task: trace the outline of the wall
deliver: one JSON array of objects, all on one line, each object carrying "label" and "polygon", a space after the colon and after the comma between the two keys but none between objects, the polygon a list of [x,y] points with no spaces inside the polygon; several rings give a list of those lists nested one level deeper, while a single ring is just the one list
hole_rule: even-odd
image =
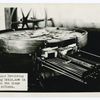
[{"label": "wall", "polygon": [[[56,24],[56,25],[63,24],[68,27],[75,27],[73,26],[82,27],[95,27],[100,28],[100,4],[66,4],[58,5],[60,4],[53,5],[55,4],[50,5],[50,4],[48,5],[44,4],[46,5],[40,4],[8,4],[10,5],[6,4],[0,4],[0,30],[5,28],[4,15],[4,7],[18,7],[18,19],[20,19],[22,17],[20,9],[22,8],[24,13],[27,14],[27,13],[32,7],[32,11],[33,11],[36,13],[37,18],[44,18],[44,9],[46,9],[48,13],[48,17],[50,17],[54,18],[54,20]],[[33,12],[32,13],[31,11],[30,17],[33,16]]]},{"label": "wall", "polygon": [[4,8],[2,7],[0,7],[0,30],[6,29],[5,28],[5,21],[4,12]]}]

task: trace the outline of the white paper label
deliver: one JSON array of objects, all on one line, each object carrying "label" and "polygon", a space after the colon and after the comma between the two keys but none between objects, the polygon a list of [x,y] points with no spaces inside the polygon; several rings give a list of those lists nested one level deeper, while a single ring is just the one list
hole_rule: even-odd
[{"label": "white paper label", "polygon": [[28,77],[27,73],[0,73],[0,91],[27,91],[28,89]]}]

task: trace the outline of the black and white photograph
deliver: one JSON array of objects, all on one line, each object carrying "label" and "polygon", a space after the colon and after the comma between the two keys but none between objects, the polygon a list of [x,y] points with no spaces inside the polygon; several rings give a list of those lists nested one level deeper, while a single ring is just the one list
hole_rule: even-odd
[{"label": "black and white photograph", "polygon": [[100,92],[100,4],[33,4],[0,4],[0,92],[17,92],[36,93],[40,92],[45,93],[51,92],[50,93],[60,92],[69,93],[76,92],[74,93],[82,92],[80,93],[88,92],[92,93],[93,92]]}]

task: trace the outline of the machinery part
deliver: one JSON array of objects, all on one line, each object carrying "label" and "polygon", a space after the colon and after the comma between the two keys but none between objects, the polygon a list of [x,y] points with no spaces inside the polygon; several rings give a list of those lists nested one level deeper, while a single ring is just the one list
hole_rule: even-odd
[{"label": "machinery part", "polygon": [[52,27],[55,27],[55,24],[53,18],[49,18],[51,19],[47,19],[51,21],[52,25]]},{"label": "machinery part", "polygon": [[[82,74],[87,70],[80,68],[78,67],[80,66],[74,65],[71,63],[67,63],[70,62],[70,61],[63,60],[58,58],[53,58],[55,59],[49,59],[45,61],[49,63],[52,65],[54,65],[60,68],[73,74],[79,77],[82,77]],[[85,70],[85,71],[84,72],[84,70]]]},{"label": "machinery part", "polygon": [[50,47],[59,46],[60,44],[60,48],[62,46],[64,47],[65,44],[61,43],[63,44],[61,45],[59,42],[63,41],[62,42],[66,40],[70,40],[69,41],[74,38],[77,38],[77,41],[75,41],[77,44],[79,49],[85,46],[87,43],[88,32],[84,30],[73,30],[75,31],[71,30],[67,30],[66,28],[58,28],[60,29],[52,27],[50,28],[51,27],[45,29],[50,33],[52,34],[50,34],[52,37],[52,39],[47,41],[47,42]]},{"label": "machinery part", "polygon": [[15,54],[13,53],[18,54],[33,54],[38,51],[41,46],[42,46],[42,42],[41,41],[29,40],[31,39],[23,40],[11,40],[7,41],[9,40],[4,40],[0,39],[0,45],[1,43],[0,48],[1,52],[6,53],[11,53]]},{"label": "machinery part", "polygon": [[[53,48],[46,48],[42,49],[42,52],[41,57],[47,58],[54,57],[52,58],[57,57],[58,54],[56,49],[59,47],[55,47]],[[51,55],[52,55],[52,56],[51,57]]]},{"label": "machinery part", "polygon": [[[0,33],[3,33],[1,34],[0,35],[0,47],[2,52],[11,53],[17,53],[15,54],[19,53],[17,54],[21,53],[19,54],[24,53],[22,54],[26,53],[30,53],[29,54],[34,52],[35,48],[34,50],[35,47],[40,48],[42,45],[43,47],[43,48],[52,47],[58,46],[58,48],[61,47],[65,47],[66,45],[70,45],[69,44],[74,42],[75,44],[76,40],[76,39],[77,38],[72,35],[74,32],[71,34],[70,32],[72,31],[62,31],[62,29],[60,33],[58,32],[61,30],[58,30],[57,30],[56,34],[54,30],[52,30],[52,32],[46,31],[50,28],[46,29],[48,28],[44,29],[32,30],[23,30],[7,31],[0,31]],[[64,34],[65,38],[63,40],[63,36]],[[45,45],[44,46],[41,44],[44,44],[45,41]],[[28,13],[27,17],[29,15]],[[80,34],[82,33],[77,33]],[[6,34],[7,33],[9,34]],[[68,35],[65,35],[66,34]],[[74,37],[71,37],[72,36]]]},{"label": "machinery part", "polygon": [[64,55],[72,54],[76,52],[77,52],[78,48],[76,43],[72,44],[71,44],[67,46],[59,48],[58,51],[61,56],[66,56]]},{"label": "machinery part", "polygon": [[27,27],[28,28],[29,28],[28,23],[28,18],[31,11],[31,8],[26,17],[25,16],[21,8],[22,16],[23,16],[21,20],[22,22],[22,28],[23,30],[25,24]]},{"label": "machinery part", "polygon": [[70,60],[75,63],[85,67],[85,68],[90,69],[94,67],[94,65],[88,63],[78,59],[68,56],[64,57],[65,60],[66,58]]},{"label": "machinery part", "polygon": [[30,23],[32,22],[28,20],[29,15],[31,11],[31,8],[29,11],[27,15],[25,16],[22,9],[21,8],[22,18],[21,17],[20,21],[12,22],[13,26],[15,24],[20,25],[18,24],[22,24],[22,29],[23,29],[25,25],[26,25],[29,30],[29,26],[28,23]]},{"label": "machinery part", "polygon": [[[97,68],[97,65],[99,66],[99,64],[92,64],[92,63],[82,60],[78,59],[79,58],[71,57],[75,54],[71,54],[71,56],[69,55],[62,56],[59,58],[55,57],[57,58],[51,58],[53,59],[47,58],[49,59],[44,59],[38,58],[38,60],[40,60],[42,64],[42,66],[43,66],[50,69],[54,71],[62,74],[69,77],[79,81],[86,84],[86,83],[91,81],[92,80],[96,79],[98,75],[99,71]],[[77,51],[76,53],[78,53]]]},{"label": "machinery part", "polygon": [[43,59],[39,58],[38,59],[41,63],[42,69],[43,67],[43,66],[52,70],[59,73],[69,77],[80,82],[87,84],[87,82],[89,82],[91,80],[95,80],[98,75],[97,76],[98,71],[94,69],[91,68],[91,69],[84,67],[80,65],[78,65],[74,63],[72,62],[74,61],[69,60],[65,60],[60,58],[56,58],[41,60]]},{"label": "machinery part", "polygon": [[79,52],[84,53],[84,54],[92,56],[95,60],[96,57],[96,59],[100,59],[100,56],[98,55],[93,54],[82,50],[79,50]]},{"label": "machinery part", "polygon": [[70,57],[80,60],[89,64],[93,66],[90,66],[96,69],[100,69],[100,61],[99,63],[100,59],[100,56],[86,52],[86,51],[79,50],[79,51],[73,54],[74,55],[69,55]]},{"label": "machinery part", "polygon": [[50,64],[44,61],[39,58],[37,58],[43,65],[42,64],[42,68],[43,66],[52,70],[59,73],[71,78],[78,81],[86,84],[86,82],[85,82],[81,79],[69,73],[68,72],[61,69]]},{"label": "machinery part", "polygon": [[49,18],[48,20],[47,11],[48,10],[44,9],[45,14],[44,17],[45,15],[44,19],[37,19],[36,17],[36,13],[35,15],[33,11],[33,19],[32,16],[30,21],[32,21],[33,25],[33,29],[35,29],[35,25],[38,29],[39,27],[39,22],[45,21],[45,26],[44,24],[45,28],[46,28],[48,24],[48,23],[46,22],[51,21],[52,27],[56,26],[55,25],[53,19],[54,18]]}]

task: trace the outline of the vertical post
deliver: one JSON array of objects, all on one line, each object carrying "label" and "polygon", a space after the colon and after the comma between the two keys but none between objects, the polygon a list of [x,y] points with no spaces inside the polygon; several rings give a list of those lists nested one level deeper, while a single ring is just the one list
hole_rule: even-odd
[{"label": "vertical post", "polygon": [[10,8],[6,8],[4,9],[5,13],[5,25],[6,29],[17,29],[18,25],[16,24],[12,24],[12,22],[17,22],[17,8],[11,8],[13,7]]},{"label": "vertical post", "polygon": [[8,8],[6,8],[4,9],[5,13],[5,28],[7,29],[11,29],[10,20],[10,9]]},{"label": "vertical post", "polygon": [[45,29],[47,26],[47,19],[48,21],[47,17],[47,13],[46,9],[44,9],[45,11],[45,20],[44,18],[45,24]]}]

